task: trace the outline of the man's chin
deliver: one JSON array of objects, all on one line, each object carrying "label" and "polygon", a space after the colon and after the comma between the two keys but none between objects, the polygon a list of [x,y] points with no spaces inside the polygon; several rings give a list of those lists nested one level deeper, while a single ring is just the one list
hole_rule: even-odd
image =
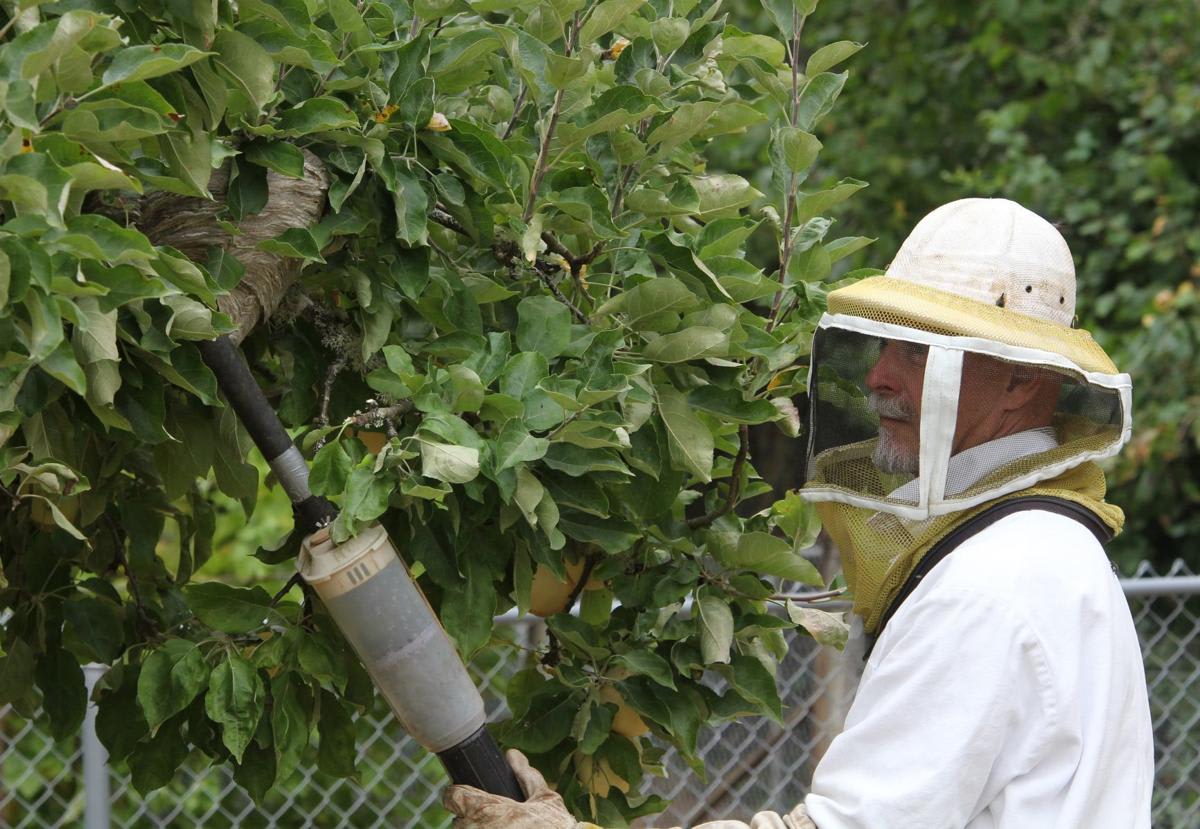
[{"label": "man's chin", "polygon": [[876,467],[885,474],[900,474],[917,475],[919,467],[919,460],[917,454],[902,447],[897,446],[883,435],[874,452],[873,461]]}]

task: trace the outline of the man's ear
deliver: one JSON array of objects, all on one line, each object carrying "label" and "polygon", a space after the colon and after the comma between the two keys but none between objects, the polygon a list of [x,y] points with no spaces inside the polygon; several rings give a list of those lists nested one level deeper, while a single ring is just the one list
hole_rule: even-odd
[{"label": "man's ear", "polygon": [[1060,382],[1033,368],[1015,366],[1004,393],[1001,405],[1006,410],[1015,411],[1030,407],[1035,401],[1042,406],[1049,404],[1052,409],[1057,399]]}]

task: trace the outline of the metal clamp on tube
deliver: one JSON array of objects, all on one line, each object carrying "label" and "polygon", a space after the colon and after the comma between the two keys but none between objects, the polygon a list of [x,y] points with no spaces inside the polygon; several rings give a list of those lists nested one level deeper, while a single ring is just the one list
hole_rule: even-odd
[{"label": "metal clamp on tube", "polygon": [[400,559],[385,530],[376,523],[342,545],[334,545],[327,527],[304,539],[298,561],[299,574],[313,587],[407,732],[442,759],[452,780],[522,801],[524,797],[512,771],[485,727],[486,718],[483,701],[444,629]]}]

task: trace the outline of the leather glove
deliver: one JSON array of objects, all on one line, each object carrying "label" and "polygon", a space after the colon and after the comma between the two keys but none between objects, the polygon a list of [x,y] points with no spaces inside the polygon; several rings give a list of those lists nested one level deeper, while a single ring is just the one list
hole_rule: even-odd
[{"label": "leather glove", "polygon": [[518,750],[508,750],[506,756],[527,799],[522,803],[469,786],[453,785],[447,788],[443,797],[443,806],[457,816],[453,824],[454,829],[575,829],[580,825],[567,810],[561,796],[549,788],[542,775],[530,765],[528,759]]},{"label": "leather glove", "polygon": [[[442,805],[456,816],[452,829],[601,829],[593,824],[577,822],[567,810],[561,796],[551,790],[541,774],[530,766],[528,759],[518,750],[509,750],[505,755],[528,799],[521,803],[468,786],[452,784],[444,793]],[[808,817],[804,805],[799,805],[783,818],[775,812],[762,812],[754,816],[749,825],[739,821],[725,820],[704,823],[694,829],[818,829]]]}]

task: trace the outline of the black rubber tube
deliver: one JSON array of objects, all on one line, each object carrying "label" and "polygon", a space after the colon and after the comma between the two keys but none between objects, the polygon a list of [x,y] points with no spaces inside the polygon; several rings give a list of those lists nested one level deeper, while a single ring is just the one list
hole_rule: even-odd
[{"label": "black rubber tube", "polygon": [[456,784],[467,785],[520,802],[525,801],[525,796],[510,765],[506,761],[493,737],[483,726],[473,735],[457,745],[438,754],[451,781]]},{"label": "black rubber tube", "polygon": [[203,360],[213,372],[223,393],[267,461],[273,461],[293,446],[293,442],[247,366],[239,348],[226,335],[212,341],[197,342]]}]

